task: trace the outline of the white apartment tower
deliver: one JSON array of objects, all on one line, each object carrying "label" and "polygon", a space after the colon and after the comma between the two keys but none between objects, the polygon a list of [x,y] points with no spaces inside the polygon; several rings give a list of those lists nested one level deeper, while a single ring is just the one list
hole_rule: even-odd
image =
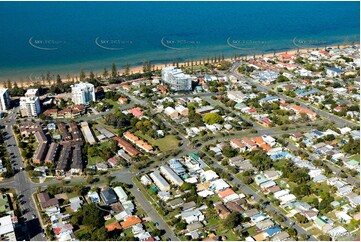
[{"label": "white apartment tower", "polygon": [[10,97],[8,91],[8,89],[0,89],[0,111],[4,111],[8,109],[9,109],[10,105]]},{"label": "white apartment tower", "polygon": [[39,95],[38,89],[28,89],[25,94],[25,97],[38,97]]},{"label": "white apartment tower", "polygon": [[162,80],[166,83],[170,85],[172,90],[177,91],[188,91],[192,90],[192,79],[190,75],[184,74],[182,70],[174,66],[170,66],[162,69]]},{"label": "white apartment tower", "polygon": [[88,105],[90,101],[95,101],[95,90],[94,85],[86,82],[84,83],[79,83],[71,86],[72,90],[72,100],[75,104],[84,105]]},{"label": "white apartment tower", "polygon": [[26,93],[25,92],[25,97],[21,97],[20,100],[20,111],[22,116],[30,117],[34,117],[38,116],[41,112],[41,108],[40,104],[39,95],[38,89],[28,89]]},{"label": "white apartment tower", "polygon": [[35,96],[36,97],[21,97],[20,100],[20,111],[22,116],[32,117],[36,117],[37,116],[41,113],[41,109],[39,97]]}]

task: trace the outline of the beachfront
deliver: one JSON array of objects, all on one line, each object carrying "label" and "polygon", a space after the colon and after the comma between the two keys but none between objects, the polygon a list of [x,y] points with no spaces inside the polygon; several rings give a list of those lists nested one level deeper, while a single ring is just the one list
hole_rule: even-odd
[{"label": "beachfront", "polygon": [[[279,55],[283,53],[293,54],[310,52],[319,49],[324,48],[324,46],[320,46],[319,48],[315,48],[293,49],[285,52],[283,51],[279,52],[259,54],[244,56],[238,56],[236,60],[245,59],[267,57],[271,57],[275,55]],[[31,73],[25,81],[23,78],[8,78],[12,81],[16,81],[19,86],[27,86],[31,85],[40,80],[39,76],[33,75]],[[73,70],[73,71],[64,75],[60,75],[62,82],[67,83],[65,82],[79,81],[79,77],[80,71]],[[134,66],[134,67],[130,66],[129,72],[130,74],[143,73],[143,65]],[[165,67],[172,65],[177,62],[171,62],[172,63],[160,64],[154,64],[152,69],[156,70],[160,70]],[[177,61],[179,67],[185,67],[190,66],[190,61],[186,62],[178,62]],[[97,78],[102,76],[103,69],[99,70],[94,70],[93,72]],[[49,82],[47,81],[43,81],[43,85],[48,86],[52,85],[56,82],[55,78]],[[345,48],[350,45],[333,45],[327,47],[334,48],[341,48],[341,49]],[[119,75],[124,75],[125,69],[118,69]],[[204,61],[206,57],[202,59],[192,61],[195,63],[200,63]],[[225,58],[226,61],[231,61],[235,60],[235,56],[230,58]],[[103,63],[110,66],[107,66],[108,72],[112,63]],[[0,87],[4,87],[4,82],[0,82]],[[59,73],[51,73],[53,77],[54,77]],[[44,77],[47,73],[43,73]],[[35,79],[32,81],[28,79]],[[36,78],[33,77],[36,76]]]}]

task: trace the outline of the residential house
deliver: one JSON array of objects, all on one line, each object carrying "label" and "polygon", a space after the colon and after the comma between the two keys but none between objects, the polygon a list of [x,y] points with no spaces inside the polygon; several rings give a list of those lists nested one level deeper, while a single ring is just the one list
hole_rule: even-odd
[{"label": "residential house", "polygon": [[100,196],[105,204],[108,205],[109,205],[118,201],[117,197],[113,189],[109,188],[105,190],[100,192]]},{"label": "residential house", "polygon": [[221,219],[226,219],[227,217],[230,213],[230,212],[227,208],[223,203],[219,203],[215,205],[215,210],[216,210],[218,214]]},{"label": "residential house", "polygon": [[45,211],[45,209],[50,207],[57,206],[59,205],[58,200],[55,198],[50,198],[49,194],[46,192],[42,192],[44,193],[38,193],[37,196],[39,202],[40,208],[43,210],[41,211]]},{"label": "residential house", "polygon": [[175,109],[171,107],[168,107],[164,109],[164,113],[171,118],[174,119],[178,117],[178,113]]}]

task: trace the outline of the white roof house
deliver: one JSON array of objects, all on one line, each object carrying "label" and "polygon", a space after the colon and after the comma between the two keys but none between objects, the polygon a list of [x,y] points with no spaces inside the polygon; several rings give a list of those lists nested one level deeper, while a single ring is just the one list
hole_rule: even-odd
[{"label": "white roof house", "polygon": [[172,169],[167,166],[161,166],[160,169],[161,174],[169,181],[173,184],[180,186],[182,186],[183,182],[183,181]]},{"label": "white roof house", "polygon": [[217,192],[225,189],[229,187],[230,187],[228,183],[227,183],[222,179],[217,179],[219,180],[212,181],[210,187],[213,190]]},{"label": "white roof house", "polygon": [[202,221],[204,220],[204,216],[200,210],[199,208],[196,209],[188,211],[184,211],[180,214],[182,219],[185,220],[187,224],[190,224],[198,221]]},{"label": "white roof house", "polygon": [[119,201],[121,202],[126,201],[127,201],[128,197],[127,195],[121,186],[118,186],[113,189],[117,196]]},{"label": "white roof house", "polygon": [[209,190],[205,190],[198,192],[197,195],[202,197],[206,197],[214,195],[214,192]]},{"label": "white roof house", "polygon": [[274,193],[274,197],[277,199],[278,199],[283,196],[286,195],[287,195],[291,192],[287,189],[283,190],[281,190]]},{"label": "white roof house", "polygon": [[158,171],[154,171],[149,175],[150,177],[158,188],[162,191],[165,191],[170,190],[170,184],[162,177]]},{"label": "white roof house", "polygon": [[135,207],[132,201],[129,200],[121,202],[122,206],[123,206],[124,210],[126,210],[132,213],[134,211]]},{"label": "white roof house", "polygon": [[91,200],[93,203],[97,203],[100,202],[100,198],[98,193],[94,191],[95,192],[90,191],[89,193],[88,191],[88,196]]},{"label": "white roof house", "polygon": [[281,204],[283,204],[297,200],[296,199],[296,197],[292,194],[287,194],[289,195],[285,195],[279,198],[280,201],[281,199]]},{"label": "white roof house", "polygon": [[336,227],[328,231],[328,233],[330,236],[334,238],[341,237],[347,233],[349,232],[344,228],[345,227],[339,226],[337,227]]},{"label": "white roof house", "polygon": [[341,134],[345,134],[350,132],[351,130],[351,128],[347,127],[343,127],[345,128],[339,128],[339,129],[341,133]]},{"label": "white roof house", "polygon": [[173,108],[172,107],[168,107],[164,109],[164,113],[169,116],[174,116],[172,115],[177,116],[178,116],[178,112]]},{"label": "white roof house", "polygon": [[70,205],[71,207],[74,212],[78,211],[78,209],[80,209],[82,205],[83,202],[82,201],[79,197],[73,197],[75,198],[71,198],[69,199]]},{"label": "white roof house", "polygon": [[182,115],[186,115],[188,112],[188,108],[185,107],[181,105],[177,105],[176,107],[175,105],[175,109],[178,113]]},{"label": "white roof house", "polygon": [[308,173],[311,178],[313,178],[317,176],[322,174],[322,170],[320,169],[313,169],[308,172]]},{"label": "white roof house", "polygon": [[270,180],[261,184],[260,185],[261,188],[266,189],[276,185],[276,183],[272,180]]},{"label": "white roof house", "polygon": [[347,214],[346,212],[342,211],[338,211],[335,213],[337,218],[338,218],[341,223],[346,223],[346,224],[350,223],[350,222],[352,218],[352,217]]},{"label": "white roof house", "polygon": [[351,185],[347,185],[345,186],[344,186],[340,188],[336,191],[336,195],[337,194],[340,196],[344,196],[352,192],[353,189]]},{"label": "white roof house", "polygon": [[276,140],[272,137],[268,135],[263,135],[262,137],[265,142],[269,145],[272,146],[276,145]]},{"label": "white roof house", "polygon": [[151,181],[148,175],[143,175],[141,178],[141,183],[144,185],[150,185],[151,183]]},{"label": "white roof house", "polygon": [[132,214],[129,210],[125,210],[115,215],[114,216],[117,221],[121,221],[126,219],[127,217],[132,216]]},{"label": "white roof house", "polygon": [[212,170],[209,170],[202,172],[200,175],[201,180],[204,181],[212,181],[218,178],[219,178],[219,177],[216,172],[215,172]]}]

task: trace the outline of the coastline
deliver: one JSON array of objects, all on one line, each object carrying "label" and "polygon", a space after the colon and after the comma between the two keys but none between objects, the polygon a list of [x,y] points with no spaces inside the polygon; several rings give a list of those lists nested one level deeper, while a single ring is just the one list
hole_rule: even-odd
[{"label": "coastline", "polygon": [[[305,53],[313,51],[317,49],[323,48],[324,46],[320,47],[304,48],[293,49],[286,51],[280,51],[273,53],[255,54],[255,58],[266,57],[270,57],[284,53],[293,54],[297,54],[298,50],[301,53]],[[62,82],[79,81],[79,72],[71,72],[68,74],[70,78],[65,78],[60,74]],[[129,72],[132,74],[143,73],[143,66],[141,65],[130,67]],[[22,81],[16,80],[18,86],[22,87],[31,85],[35,82],[28,80]],[[172,62],[167,62],[169,63],[154,64],[154,69],[158,69],[160,70],[166,66],[172,65]],[[351,46],[351,44],[341,44],[337,45],[331,45],[327,47],[336,48],[339,46],[342,49]],[[95,76],[101,76],[102,70],[94,70]],[[49,83],[43,83],[44,86],[49,86],[55,83],[55,78]],[[123,74],[126,70],[122,68],[117,70],[119,74]],[[246,58],[253,57],[253,55],[246,55],[239,58]],[[185,66],[188,62],[178,62],[180,66],[184,65]],[[225,58],[225,60],[229,61],[233,60],[233,58]],[[3,82],[0,82],[0,87],[3,88]],[[10,79],[12,83],[15,81]],[[196,60],[200,62],[200,59]],[[110,70],[108,67],[108,73]],[[90,75],[87,72],[86,75]],[[108,64],[111,65],[111,63]]]}]

